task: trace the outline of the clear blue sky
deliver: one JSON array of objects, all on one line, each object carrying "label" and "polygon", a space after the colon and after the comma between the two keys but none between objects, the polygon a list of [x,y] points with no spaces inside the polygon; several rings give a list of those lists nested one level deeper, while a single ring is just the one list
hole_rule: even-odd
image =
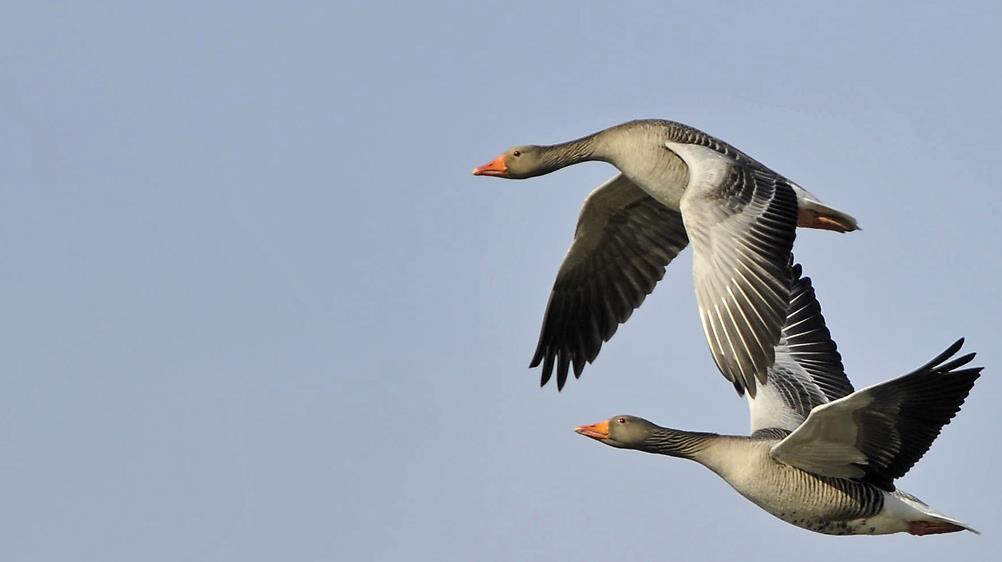
[{"label": "clear blue sky", "polygon": [[[6,561],[536,560],[771,559],[985,559],[1002,549],[998,401],[1002,399],[1000,173],[1002,11],[996,1],[960,5],[784,2],[740,9],[711,2],[506,2],[168,2],[17,3],[0,16],[0,342],[0,558]],[[512,144],[558,142],[639,116],[679,119],[727,140],[861,220],[862,233],[802,232],[796,254],[812,277],[852,380],[861,387],[905,373],[964,335],[986,371],[962,412],[900,486],[985,532],[933,537],[830,538],[797,529],[766,515],[698,465],[605,447],[573,434],[572,426],[626,412],[678,428],[746,433],[747,409],[711,364],[695,310],[688,252],[589,369],[559,395],[527,368],[550,286],[585,194],[614,171],[593,163],[522,183],[471,177],[470,170]]]}]

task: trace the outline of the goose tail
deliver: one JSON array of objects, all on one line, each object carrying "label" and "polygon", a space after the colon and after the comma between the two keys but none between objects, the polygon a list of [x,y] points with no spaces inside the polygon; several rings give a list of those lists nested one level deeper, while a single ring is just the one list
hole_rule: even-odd
[{"label": "goose tail", "polygon": [[907,532],[913,535],[921,536],[925,535],[957,532],[966,530],[978,535],[982,534],[970,525],[938,513],[929,506],[917,498],[899,490],[899,498],[921,513],[923,517],[908,521]]},{"label": "goose tail", "polygon": [[798,227],[830,230],[843,233],[861,230],[855,218],[850,215],[822,203],[808,191],[797,185],[790,183],[797,196],[799,210]]}]

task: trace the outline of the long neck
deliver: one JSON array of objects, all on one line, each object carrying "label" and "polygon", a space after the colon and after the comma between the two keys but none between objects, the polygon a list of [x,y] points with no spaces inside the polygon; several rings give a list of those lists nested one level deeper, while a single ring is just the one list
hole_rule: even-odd
[{"label": "long neck", "polygon": [[678,156],[665,148],[664,142],[669,139],[669,129],[661,122],[636,121],[615,126],[573,141],[541,148],[541,168],[535,175],[549,173],[566,166],[586,161],[602,161],[613,165],[628,179],[663,204],[676,210],[679,206],[680,199],[688,180],[688,168]]},{"label": "long neck", "polygon": [[540,147],[540,158],[543,163],[538,175],[549,173],[567,166],[583,162],[597,160],[606,161],[605,147],[602,138],[604,131],[575,140],[554,145]]},{"label": "long neck", "polygon": [[700,453],[709,447],[711,443],[721,437],[717,434],[712,433],[692,432],[684,431],[667,428],[656,428],[638,449],[646,452],[688,459],[699,460]]}]

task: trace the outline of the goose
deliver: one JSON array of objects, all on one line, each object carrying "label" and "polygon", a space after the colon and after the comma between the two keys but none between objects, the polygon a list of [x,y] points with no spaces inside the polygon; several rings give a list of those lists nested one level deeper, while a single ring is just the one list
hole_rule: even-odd
[{"label": "goose", "polygon": [[739,392],[756,393],[756,383],[764,382],[773,359],[790,295],[790,256],[797,226],[846,232],[859,229],[854,217],[825,205],[806,190],[728,144],[685,124],[661,120],[639,120],[617,125],[571,142],[549,146],[517,146],[472,171],[474,175],[521,179],[543,175],[582,161],[604,161],[616,167],[620,173],[590,193],[583,205],[571,247],[562,262],[547,305],[537,346],[529,368],[542,364],[541,387],[549,381],[556,366],[558,391],[564,387],[571,366],[577,379],[600,350],[652,290],[670,263],[691,240],[694,250],[693,275],[701,321],[715,364]]},{"label": "goose", "polygon": [[595,424],[577,427],[574,431],[611,446],[694,460],[718,474],[741,495],[783,521],[816,532],[835,535],[907,533],[921,535],[975,530],[968,525],[943,515],[894,485],[923,455],[960,408],[983,369],[965,366],[975,357],[974,352],[954,359],[964,342],[962,338],[925,365],[907,375],[857,391],[845,376],[840,356],[825,324],[811,284],[799,265],[793,268],[795,279],[790,309],[769,375],[755,398],[748,397],[752,435],[735,436],[677,430],[659,426],[638,416],[620,415]]}]

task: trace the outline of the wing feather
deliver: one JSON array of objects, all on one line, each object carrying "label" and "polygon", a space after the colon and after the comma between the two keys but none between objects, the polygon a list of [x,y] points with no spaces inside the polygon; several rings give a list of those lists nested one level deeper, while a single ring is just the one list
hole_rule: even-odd
[{"label": "wing feather", "polygon": [[775,349],[775,361],[769,370],[767,382],[761,385],[755,397],[748,397],[752,431],[754,435],[763,432],[791,432],[801,425],[815,407],[850,394],[854,389],[845,374],[840,356],[828,330],[810,278],[803,275],[800,264],[792,266],[793,286],[782,336]]},{"label": "wing feather", "polygon": [[693,276],[704,330],[714,361],[724,375],[740,391],[755,397],[756,385],[766,381],[769,367],[773,364],[789,301],[791,280],[790,259],[797,223],[797,196],[786,180],[753,162],[744,161],[701,145],[671,142],[665,145],[681,157],[688,167],[689,179],[680,204],[683,219],[694,249]]},{"label": "wing feather", "polygon": [[857,478],[874,484],[888,491],[894,490],[893,480],[902,476],[923,456],[942,429],[957,413],[980,374],[981,367],[964,368],[974,357],[973,353],[948,361],[962,347],[962,338],[929,363],[905,376],[861,390],[813,409],[804,423],[772,448],[771,455],[776,460],[820,475]]},{"label": "wing feather", "polygon": [[623,176],[619,175],[592,191],[583,206],[573,241],[558,272],[545,312],[539,340],[530,367],[542,365],[541,384],[545,385],[552,377],[555,367],[558,390],[563,388],[571,371],[578,378],[587,364],[595,360],[603,344],[614,335],[619,325],[627,321],[663,277],[667,266],[688,243],[681,215],[658,202]]}]

